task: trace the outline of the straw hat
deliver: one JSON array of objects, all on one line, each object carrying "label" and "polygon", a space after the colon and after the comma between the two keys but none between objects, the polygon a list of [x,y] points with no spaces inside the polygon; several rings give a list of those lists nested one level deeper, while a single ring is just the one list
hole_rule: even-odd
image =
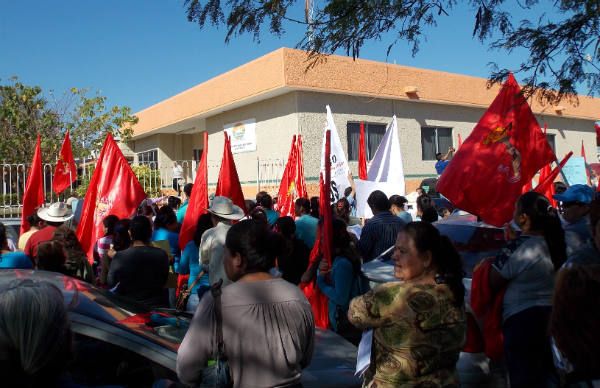
[{"label": "straw hat", "polygon": [[211,205],[207,210],[211,213],[221,218],[232,220],[237,220],[241,219],[245,215],[243,210],[238,206],[234,205],[230,198],[220,196],[215,196],[212,201]]},{"label": "straw hat", "polygon": [[52,204],[48,207],[43,207],[38,209],[37,213],[40,218],[45,221],[52,222],[65,222],[69,220],[73,217],[73,213],[67,206],[64,202],[57,202]]}]

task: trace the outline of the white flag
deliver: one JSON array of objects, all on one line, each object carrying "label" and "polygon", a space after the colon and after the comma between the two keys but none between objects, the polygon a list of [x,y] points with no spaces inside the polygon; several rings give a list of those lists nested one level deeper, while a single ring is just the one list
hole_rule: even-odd
[{"label": "white flag", "polygon": [[396,116],[394,115],[391,122],[388,126],[385,134],[371,162],[367,175],[367,180],[377,182],[385,182],[394,186],[397,195],[405,195],[405,182],[403,170],[403,165],[401,152],[398,133],[398,129]]},{"label": "white flag", "polygon": [[344,190],[351,185],[348,178],[349,169],[349,165],[341,144],[338,132],[334,122],[330,107],[327,104],[326,108],[327,112],[327,121],[323,137],[321,163],[321,172],[324,172],[325,139],[325,132],[328,128],[331,132],[331,203],[335,203],[339,199],[344,197]]}]

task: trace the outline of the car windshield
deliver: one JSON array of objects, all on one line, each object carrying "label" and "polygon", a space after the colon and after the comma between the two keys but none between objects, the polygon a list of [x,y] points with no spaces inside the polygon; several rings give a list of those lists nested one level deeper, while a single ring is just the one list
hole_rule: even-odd
[{"label": "car windshield", "polygon": [[63,293],[64,299],[69,311],[129,330],[149,340],[160,344],[176,351],[183,338],[189,324],[189,315],[175,315],[173,311],[167,310],[151,310],[142,305],[118,296],[109,291],[97,288],[87,283],[61,274],[43,271],[21,270],[0,270],[0,287],[4,286],[14,279],[26,278],[39,281],[49,281],[60,289]]}]

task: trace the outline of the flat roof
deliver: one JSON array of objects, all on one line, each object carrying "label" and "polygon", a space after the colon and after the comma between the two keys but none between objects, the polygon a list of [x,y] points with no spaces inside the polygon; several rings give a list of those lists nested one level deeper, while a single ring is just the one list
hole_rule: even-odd
[{"label": "flat roof", "polygon": [[[487,89],[487,79],[445,72],[410,67],[362,59],[335,55],[325,56],[322,61],[311,68],[307,52],[288,48],[281,48],[173,96],[136,113],[140,121],[134,127],[134,138],[169,128],[175,132],[189,129],[186,122],[207,117],[248,104],[294,91],[312,91],[338,94],[368,96],[376,98],[487,108],[498,93],[499,84]],[[533,113],[562,117],[582,119],[596,121],[600,116],[600,99],[579,95],[579,103],[576,107],[566,102],[562,103],[564,110],[559,115],[552,106],[542,106],[536,101],[531,102]],[[416,88],[417,93],[405,93],[412,88]]]}]

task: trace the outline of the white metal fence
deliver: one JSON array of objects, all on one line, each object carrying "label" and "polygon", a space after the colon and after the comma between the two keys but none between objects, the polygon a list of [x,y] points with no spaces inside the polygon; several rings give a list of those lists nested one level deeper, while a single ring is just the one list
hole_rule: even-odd
[{"label": "white metal fence", "polygon": [[[156,196],[173,188],[174,183],[181,185],[194,181],[198,162],[191,160],[181,160],[177,163],[183,168],[183,179],[173,182],[173,162],[167,164],[155,162],[132,163],[133,168],[145,191],[152,196]],[[0,218],[15,217],[20,217],[21,210],[27,177],[30,167],[30,163],[1,163],[0,190]],[[264,190],[272,193],[277,191],[285,166],[285,160],[281,159],[256,159],[256,174],[252,177],[240,177],[243,184],[255,186],[259,191]],[[53,192],[52,186],[55,164],[46,162],[43,166],[42,177],[46,203],[64,201],[75,192],[80,185],[85,185],[90,179],[95,167],[95,163],[78,163],[77,180],[72,184],[71,189],[67,189],[59,195]],[[217,177],[220,167],[220,161],[208,161],[209,177]],[[209,191],[216,186],[216,181],[209,180]]]}]

